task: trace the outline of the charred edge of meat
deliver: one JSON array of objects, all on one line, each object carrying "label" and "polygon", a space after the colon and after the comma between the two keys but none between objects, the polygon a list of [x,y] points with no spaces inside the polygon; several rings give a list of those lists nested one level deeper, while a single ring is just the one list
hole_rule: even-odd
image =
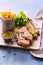
[{"label": "charred edge of meat", "polygon": [[40,34],[40,30],[39,32],[38,28],[34,28],[38,31],[36,33],[38,37]]},{"label": "charred edge of meat", "polygon": [[41,35],[40,34],[39,30],[37,33],[37,36]]},{"label": "charred edge of meat", "polygon": [[38,37],[37,34],[34,34],[33,37],[34,40],[37,40]]},{"label": "charred edge of meat", "polygon": [[29,46],[31,46],[33,42],[33,40],[28,41],[30,42]]},{"label": "charred edge of meat", "polygon": [[27,47],[31,44],[25,45],[24,45],[21,43],[19,44],[18,42],[18,45],[23,47]]},{"label": "charred edge of meat", "polygon": [[29,40],[30,44],[34,43],[33,42],[33,40]]}]

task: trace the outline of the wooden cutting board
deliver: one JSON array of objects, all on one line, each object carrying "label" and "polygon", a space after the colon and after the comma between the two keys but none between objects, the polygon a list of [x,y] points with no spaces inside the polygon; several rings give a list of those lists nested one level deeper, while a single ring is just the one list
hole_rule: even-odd
[{"label": "wooden cutting board", "polygon": [[42,22],[42,20],[38,20],[34,19],[33,21],[35,22],[40,31],[40,35],[37,40],[32,43],[29,47],[23,47],[18,45],[17,42],[14,41],[13,43],[5,43],[2,37],[2,21],[0,19],[0,46],[13,47],[26,49],[34,50],[38,50],[40,48],[40,44],[41,34]]}]

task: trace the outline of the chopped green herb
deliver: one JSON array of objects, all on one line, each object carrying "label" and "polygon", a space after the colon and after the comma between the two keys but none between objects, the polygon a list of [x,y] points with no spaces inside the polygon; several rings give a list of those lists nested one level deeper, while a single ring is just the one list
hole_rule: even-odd
[{"label": "chopped green herb", "polygon": [[25,26],[28,20],[28,18],[23,11],[20,11],[19,15],[15,16],[14,18],[15,26]]}]

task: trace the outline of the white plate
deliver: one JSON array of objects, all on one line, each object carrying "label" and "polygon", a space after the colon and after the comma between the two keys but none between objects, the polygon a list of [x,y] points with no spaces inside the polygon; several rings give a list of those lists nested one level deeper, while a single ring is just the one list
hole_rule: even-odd
[{"label": "white plate", "polygon": [[42,34],[41,45],[41,46],[39,50],[37,51],[30,51],[30,53],[34,56],[39,58],[43,58],[43,36]]},{"label": "white plate", "polygon": [[[43,58],[43,33],[42,35],[41,44],[41,48],[37,51],[30,51],[30,52],[34,57]],[[43,23],[43,9],[42,9],[40,10],[39,11],[36,16],[36,18],[40,18],[37,20],[41,19]],[[42,16],[42,20],[41,18]]]},{"label": "white plate", "polygon": [[43,58],[43,47],[41,50],[37,51],[30,51],[30,52],[34,57]]}]

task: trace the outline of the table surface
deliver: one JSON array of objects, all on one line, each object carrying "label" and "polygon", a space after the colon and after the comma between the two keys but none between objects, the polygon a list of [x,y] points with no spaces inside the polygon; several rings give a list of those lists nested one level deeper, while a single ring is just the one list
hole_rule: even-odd
[{"label": "table surface", "polygon": [[[0,47],[0,65],[33,65],[31,64],[36,65],[43,65],[43,59],[39,59],[34,57],[30,54],[29,50],[26,50],[14,48]],[[5,10],[16,12],[17,13],[21,10],[26,11],[33,19],[35,15],[35,14],[39,9],[43,7],[43,0],[0,0],[0,11],[7,11]]]}]

